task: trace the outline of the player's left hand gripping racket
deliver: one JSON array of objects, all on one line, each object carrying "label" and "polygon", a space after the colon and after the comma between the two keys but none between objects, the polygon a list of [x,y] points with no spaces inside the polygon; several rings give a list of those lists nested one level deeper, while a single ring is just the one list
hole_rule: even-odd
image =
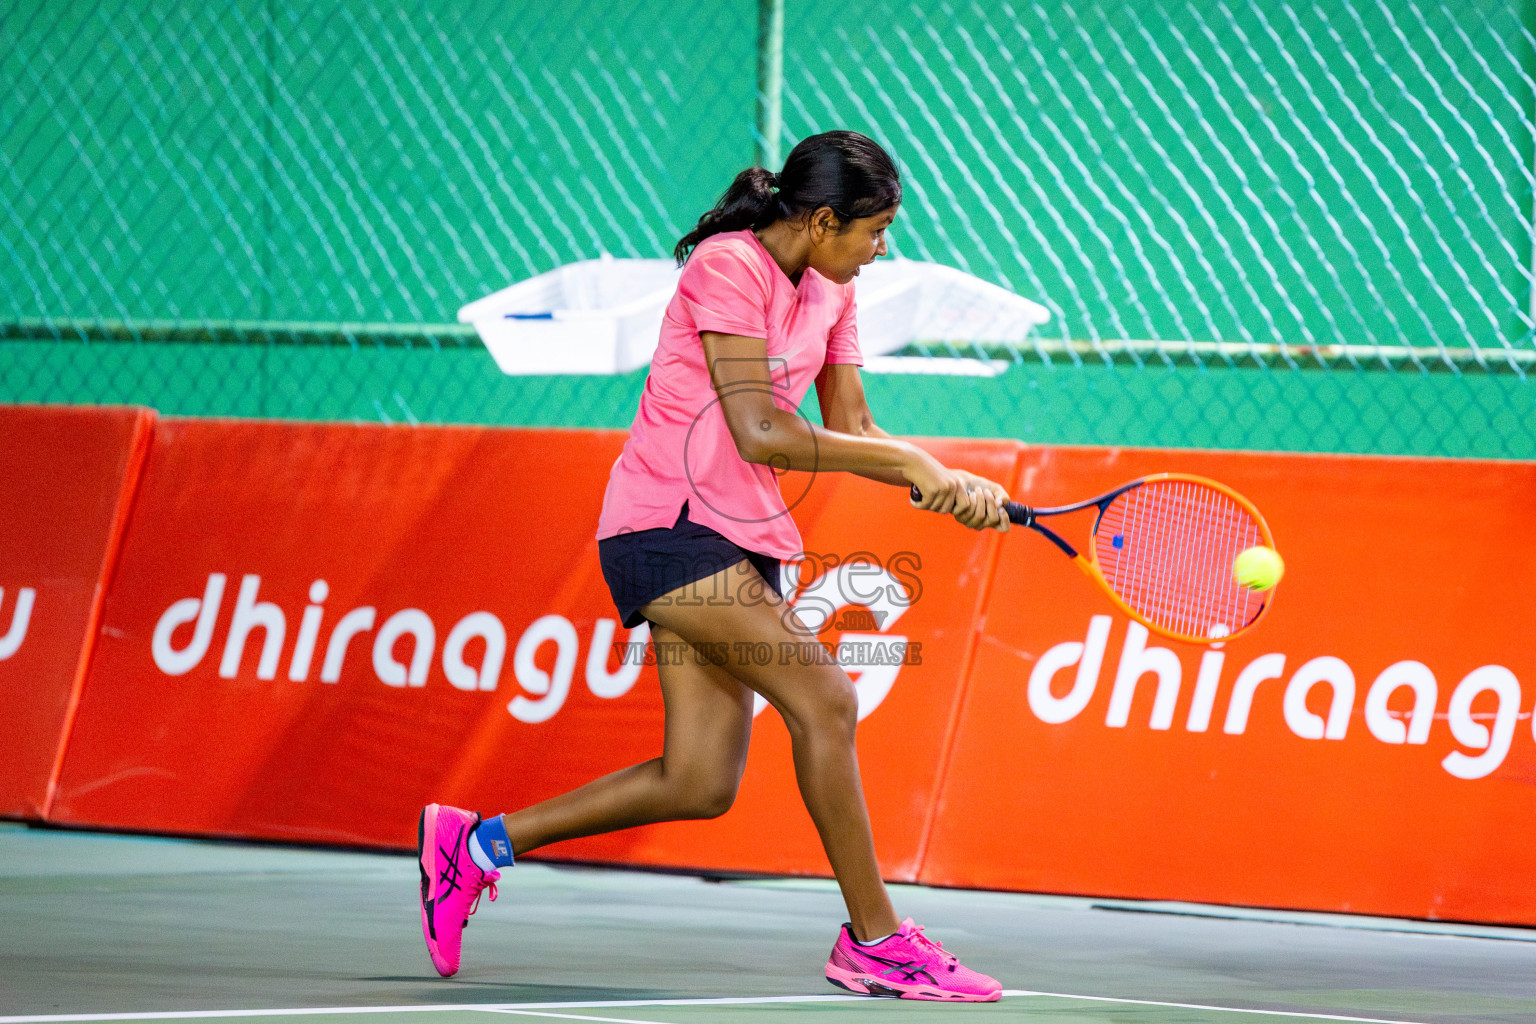
[{"label": "player's left hand gripping racket", "polygon": [[[1232,563],[1241,552],[1256,545],[1274,548],[1273,538],[1261,515],[1249,501],[1221,483],[1193,475],[1166,473],[1139,478],[1095,498],[1060,507],[1036,508],[1010,501],[1005,509],[1012,522],[1041,532],[1105,590],[1120,609],[1152,631],[1172,639],[1202,644],[1229,640],[1255,627],[1272,602],[1273,590],[1258,591],[1236,582]],[[1087,558],[1038,519],[1097,507]],[[920,500],[920,493],[913,487],[913,500]]]}]

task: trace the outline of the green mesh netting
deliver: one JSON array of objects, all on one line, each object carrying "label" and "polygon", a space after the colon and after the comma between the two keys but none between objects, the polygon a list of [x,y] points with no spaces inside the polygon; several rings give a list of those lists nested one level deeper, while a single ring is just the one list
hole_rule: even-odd
[{"label": "green mesh netting", "polygon": [[[1510,0],[1269,2],[919,3],[850,2],[785,5],[782,151],[810,132],[848,126],[880,138],[903,162],[908,197],[891,238],[897,254],[954,265],[1047,304],[1055,318],[1026,346],[917,345],[910,354],[1001,359],[997,377],[869,376],[868,389],[881,423],[899,432],[1015,436],[1034,441],[1536,457],[1536,348],[1532,339],[1533,36],[1530,5]],[[37,1],[0,6],[0,401],[145,402],[168,412],[388,421],[626,425],[644,377],[505,378],[454,313],[463,302],[561,264],[602,255],[660,257],[753,154],[757,11],[750,2],[339,4]]]}]

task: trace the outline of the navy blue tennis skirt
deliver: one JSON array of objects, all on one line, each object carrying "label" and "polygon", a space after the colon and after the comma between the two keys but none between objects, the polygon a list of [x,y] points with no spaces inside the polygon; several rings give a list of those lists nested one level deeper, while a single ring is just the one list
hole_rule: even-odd
[{"label": "navy blue tennis skirt", "polygon": [[776,594],[781,594],[781,563],[774,557],[746,550],[715,531],[688,520],[686,501],[673,526],[618,534],[598,541],[602,571],[625,627],[633,628],[646,619],[641,609],[666,593],[713,575],[744,560],[750,562]]}]

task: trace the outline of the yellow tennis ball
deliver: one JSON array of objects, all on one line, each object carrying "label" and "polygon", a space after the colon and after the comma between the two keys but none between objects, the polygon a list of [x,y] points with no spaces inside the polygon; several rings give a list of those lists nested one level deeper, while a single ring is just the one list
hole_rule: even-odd
[{"label": "yellow tennis ball", "polygon": [[1284,572],[1284,563],[1278,552],[1266,546],[1259,545],[1248,548],[1239,554],[1233,562],[1233,576],[1238,583],[1256,591],[1268,590],[1279,582]]}]

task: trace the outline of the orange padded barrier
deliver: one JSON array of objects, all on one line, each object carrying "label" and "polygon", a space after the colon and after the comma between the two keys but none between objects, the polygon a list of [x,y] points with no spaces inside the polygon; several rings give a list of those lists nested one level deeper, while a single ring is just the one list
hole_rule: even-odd
[{"label": "orange padded barrier", "polygon": [[[1082,499],[1149,471],[1189,471],[1228,482],[1265,511],[1290,570],[1258,631],[1210,651],[1162,641],[1131,624],[1050,543],[1028,531],[980,535],[907,507],[899,491],[838,473],[782,482],[808,545],[795,600],[850,669],[861,697],[860,754],[877,842],[888,877],[942,884],[1536,924],[1536,851],[1523,838],[1536,762],[1536,651],[1529,642],[1536,465],[1295,455],[1045,448],[959,439],[928,442],[940,457],[1009,482],[1016,496],[1043,505]],[[62,824],[410,848],[418,806],[433,799],[489,812],[522,807],[661,752],[663,711],[653,663],[614,618],[591,534],[622,433],[159,420],[138,487],[49,814]],[[672,823],[555,845],[541,856],[687,868],[826,874],[825,857],[797,793],[785,727],[771,709],[760,714],[737,807],[717,821]],[[50,764],[62,724],[25,733]],[[108,524],[85,570],[99,573],[111,544]],[[78,497],[37,513],[42,521],[89,503]]]},{"label": "orange padded barrier", "polygon": [[0,817],[44,818],[53,780],[69,728],[107,580],[153,422],[152,411],[132,408],[0,406],[0,631],[0,750]]},{"label": "orange padded barrier", "polygon": [[[157,430],[64,768],[54,820],[118,828],[396,847],[413,846],[417,810],[430,799],[491,811],[515,809],[661,752],[662,709],[654,667],[616,655],[612,644],[627,641],[601,578],[593,534],[607,474],[624,435],[603,432],[381,427],[166,419]],[[950,520],[911,510],[898,490],[840,475],[787,481],[813,557],[804,571],[802,607],[820,606],[829,644],[845,651],[871,713],[860,732],[872,812],[890,873],[912,879],[997,537],[967,532]],[[547,856],[709,868],[826,873],[826,861],[796,791],[783,722],[770,710],[762,715],[738,808],[722,821],[659,826],[550,847]],[[1018,446],[1000,442],[933,442],[941,456],[1006,479],[1015,469]]]},{"label": "orange padded barrier", "polygon": [[623,438],[618,433],[432,428],[163,419],[157,427],[52,811],[56,821],[132,829],[394,847],[414,846],[418,807],[429,799],[490,809],[540,799],[657,752],[661,707],[653,684],[619,696],[597,697],[583,683],[580,663],[608,606],[592,540],[601,490]]},{"label": "orange padded barrier", "polygon": [[1029,449],[1024,452],[1020,493],[1038,505],[1068,503],[1153,471],[1186,471],[1217,478],[1251,498],[1266,515],[1289,570],[1259,630],[1210,653],[1151,637],[1116,613],[1092,584],[1044,540],[1024,532],[1009,536],[999,561],[921,879],[929,883],[1536,925],[1536,852],[1528,833],[1536,754],[1531,711],[1536,688],[1530,580],[1536,575],[1536,465],[1495,462],[1089,449]]}]

